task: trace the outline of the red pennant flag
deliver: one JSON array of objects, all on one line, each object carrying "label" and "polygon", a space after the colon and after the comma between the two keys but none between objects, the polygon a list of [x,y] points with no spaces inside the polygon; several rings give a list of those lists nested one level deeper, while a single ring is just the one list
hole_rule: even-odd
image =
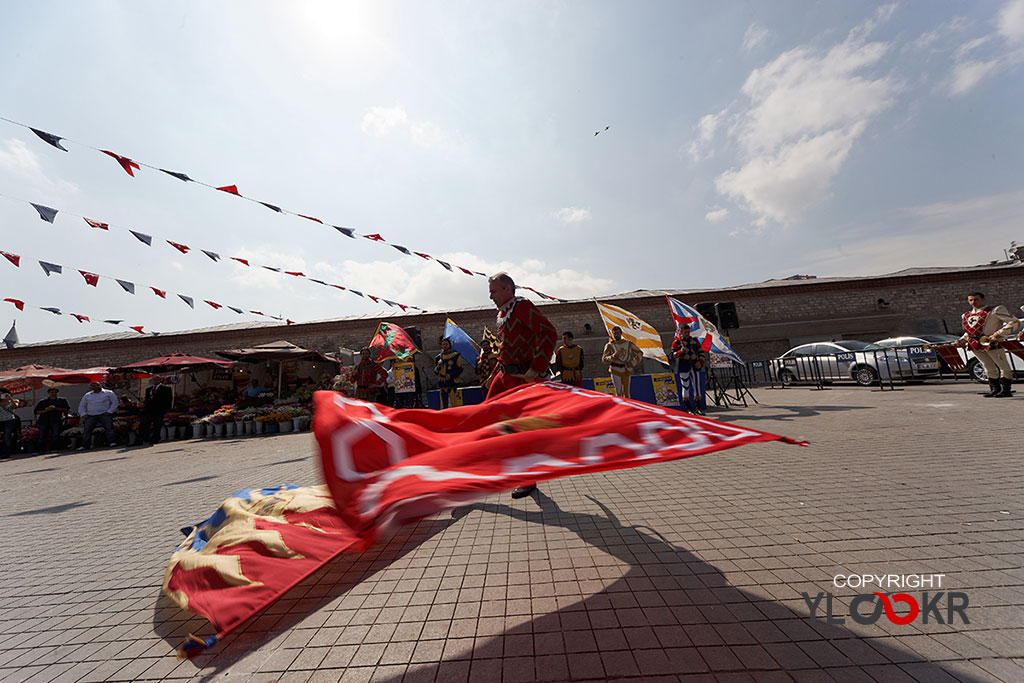
[{"label": "red pennant flag", "polygon": [[109,230],[109,225],[106,223],[99,222],[88,218],[84,218],[88,225],[94,228],[105,230]]},{"label": "red pennant flag", "polygon": [[122,156],[106,150],[99,150],[102,152],[115,159],[130,176],[135,177],[132,169],[139,170],[140,168],[138,164],[129,158]]},{"label": "red pennant flag", "polygon": [[291,320],[286,318],[286,324],[289,325],[294,324],[294,321]]},{"label": "red pennant flag", "polygon": [[375,303],[379,303],[380,301],[380,299],[379,298],[372,295],[367,294],[368,298],[369,298],[375,302]]},{"label": "red pennant flag", "polygon": [[145,334],[143,330],[144,326],[140,325],[138,326],[131,326],[130,329],[134,330],[141,334]]},{"label": "red pennant flag", "polygon": [[2,251],[0,252],[3,256],[16,267],[20,267],[20,255],[15,254]]},{"label": "red pennant flag", "polygon": [[77,319],[80,323],[83,322],[90,322],[90,320],[88,316],[71,313],[71,315]]},{"label": "red pennant flag", "polygon": [[23,301],[11,298],[5,298],[3,301],[12,303],[19,311],[24,311],[24,307],[25,305]]},{"label": "red pennant flag", "polygon": [[258,311],[252,310],[249,312],[252,314],[263,316],[266,317],[264,313]]},{"label": "red pennant flag", "polygon": [[474,275],[474,272],[460,266],[456,266],[457,268],[463,272],[468,275]]},{"label": "red pennant flag", "polygon": [[364,235],[365,238],[373,241],[377,241],[381,242],[385,241],[383,237],[379,234],[371,234],[369,235]]},{"label": "red pennant flag", "polygon": [[306,277],[304,273],[297,271],[285,271],[285,275],[286,274],[298,277]]},{"label": "red pennant flag", "polygon": [[248,260],[246,259],[241,258],[237,257],[230,257],[231,259],[243,264],[243,265],[248,266],[250,265]]},{"label": "red pennant flag", "polygon": [[82,270],[78,270],[83,277],[88,285],[96,287],[99,279],[99,275]]},{"label": "red pennant flag", "polygon": [[319,223],[323,224],[323,221],[317,218],[310,216],[300,214],[296,214],[300,217]]},{"label": "red pennant flag", "polygon": [[188,246],[168,240],[166,240],[168,244],[183,254],[187,254],[190,249]]},{"label": "red pennant flag", "polygon": [[166,291],[150,286],[152,287],[150,287],[155,294],[161,298],[166,299]]},{"label": "red pennant flag", "polygon": [[409,306],[399,303],[396,302],[396,303],[401,309],[404,313],[409,307]]},{"label": "red pennant flag", "polygon": [[335,284],[330,284],[331,287],[338,289],[344,292],[347,288],[343,286]]},{"label": "red pennant flag", "polygon": [[204,300],[205,304],[206,303],[215,309],[219,309],[223,307],[222,305],[208,300]]},{"label": "red pennant flag", "polygon": [[227,185],[229,186],[218,187],[215,189],[225,192],[238,196],[241,196],[236,185]]},{"label": "red pennant flag", "polygon": [[419,252],[412,252],[414,253],[422,258],[427,260],[431,260],[433,257],[428,254],[423,253]]},{"label": "red pennant flag", "polygon": [[634,467],[710,453],[750,443],[776,441],[806,445],[793,439],[567,385],[545,382],[518,386],[480,405],[451,408],[445,411],[397,410],[330,392],[315,393],[314,428],[324,474],[340,515],[366,547],[394,526],[462,505],[495,492],[563,476]]}]

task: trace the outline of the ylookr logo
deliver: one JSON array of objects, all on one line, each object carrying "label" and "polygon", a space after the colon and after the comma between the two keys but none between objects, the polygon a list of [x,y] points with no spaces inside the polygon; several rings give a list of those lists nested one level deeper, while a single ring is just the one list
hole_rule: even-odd
[{"label": "ylookr logo", "polygon": [[[886,619],[895,625],[907,625],[920,618],[921,623],[953,624],[957,614],[965,625],[970,623],[966,613],[969,603],[968,595],[963,592],[949,592],[941,591],[935,592],[922,591],[919,598],[906,592],[893,592],[874,591],[855,595],[850,601],[849,616],[855,623],[867,625],[876,623],[884,614]],[[901,589],[926,588],[933,589],[942,587],[943,574],[911,575],[840,575],[833,577],[833,585],[838,588],[866,588],[873,585],[879,588],[896,588]],[[819,620],[819,609],[823,610],[825,622],[829,624],[844,624],[847,618],[835,614],[833,607],[833,593],[819,592],[812,598],[808,592],[801,593],[809,609],[809,621],[814,622]]]}]

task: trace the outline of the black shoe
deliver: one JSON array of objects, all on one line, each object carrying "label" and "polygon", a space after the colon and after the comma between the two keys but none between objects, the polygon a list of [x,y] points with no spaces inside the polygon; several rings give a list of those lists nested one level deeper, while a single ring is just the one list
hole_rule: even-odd
[{"label": "black shoe", "polygon": [[989,379],[988,381],[990,389],[988,392],[980,392],[979,395],[986,397],[995,397],[1000,391],[1000,381],[997,379]]},{"label": "black shoe", "polygon": [[1013,396],[1013,392],[1011,390],[1012,380],[1007,378],[1002,378],[999,380],[1000,386],[1000,391],[993,397],[1008,398]]},{"label": "black shoe", "polygon": [[518,499],[526,497],[532,494],[536,489],[536,484],[531,484],[529,485],[515,488],[511,493],[511,497],[514,499]]}]

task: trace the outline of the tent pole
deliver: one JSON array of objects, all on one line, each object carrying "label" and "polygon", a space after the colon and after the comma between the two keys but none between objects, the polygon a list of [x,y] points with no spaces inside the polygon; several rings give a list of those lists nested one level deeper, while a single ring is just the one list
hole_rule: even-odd
[{"label": "tent pole", "polygon": [[282,377],[283,361],[279,361],[278,386],[277,398],[280,400],[281,399],[282,383]]}]

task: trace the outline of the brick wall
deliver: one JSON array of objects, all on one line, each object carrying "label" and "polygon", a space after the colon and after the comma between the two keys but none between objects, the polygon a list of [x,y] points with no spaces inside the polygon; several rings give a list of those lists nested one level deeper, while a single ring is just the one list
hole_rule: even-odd
[{"label": "brick wall", "polygon": [[[781,286],[757,287],[678,294],[676,298],[688,303],[735,301],[741,327],[729,333],[735,349],[746,359],[776,357],[794,345],[820,339],[843,338],[870,341],[899,334],[951,331],[958,334],[960,315],[966,308],[966,293],[977,289],[986,293],[989,304],[1004,304],[1015,314],[1023,316],[1018,307],[1024,303],[1024,266],[1004,267],[837,282],[807,280]],[[333,353],[342,347],[358,349],[368,342],[376,328],[376,319],[354,319],[337,321],[223,330],[74,343],[54,343],[0,350],[0,369],[35,363],[74,368],[102,365],[115,366],[174,352],[214,357],[217,350],[244,347],[285,339],[300,346]],[[539,304],[559,331],[572,330],[587,356],[586,376],[606,374],[598,359],[607,338],[595,303],[586,302]],[[667,350],[675,330],[663,295],[602,300],[623,307],[654,326],[661,333]],[[416,326],[421,332],[427,358],[420,359],[420,367],[430,371],[448,313],[391,315],[386,318],[404,327]],[[485,324],[493,329],[495,315],[492,307],[449,314],[477,340]],[[432,379],[432,371],[423,376]]]}]

